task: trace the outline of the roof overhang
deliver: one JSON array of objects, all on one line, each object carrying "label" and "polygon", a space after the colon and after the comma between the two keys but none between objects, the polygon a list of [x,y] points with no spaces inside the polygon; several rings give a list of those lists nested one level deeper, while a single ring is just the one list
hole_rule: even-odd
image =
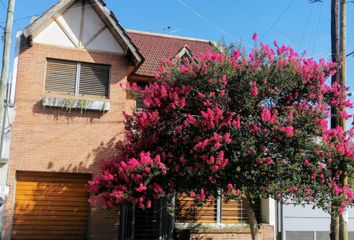
[{"label": "roof overhang", "polygon": [[[123,27],[119,23],[113,12],[108,9],[102,0],[82,0],[90,2],[92,6],[100,17],[102,21],[106,24],[108,28],[119,43],[123,48],[126,56],[132,60],[135,70],[144,62],[144,58],[141,54],[138,49],[127,34]],[[42,15],[35,20],[23,30],[23,33],[26,38],[30,36],[35,36],[39,33],[49,24],[51,19],[56,17],[64,12],[78,0],[60,0],[49,9]]]}]

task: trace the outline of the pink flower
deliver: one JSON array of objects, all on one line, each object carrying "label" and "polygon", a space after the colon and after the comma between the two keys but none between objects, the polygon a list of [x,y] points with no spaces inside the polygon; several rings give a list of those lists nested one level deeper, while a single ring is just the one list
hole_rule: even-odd
[{"label": "pink flower", "polygon": [[274,162],[272,158],[269,157],[266,159],[266,163],[269,165],[273,164]]},{"label": "pink flower", "polygon": [[253,124],[252,129],[256,134],[259,130],[259,126],[258,128],[257,124]]},{"label": "pink flower", "polygon": [[195,192],[193,191],[190,192],[190,197],[193,198],[197,197],[196,196]]},{"label": "pink flower", "polygon": [[159,162],[158,165],[159,168],[161,169],[165,168],[165,164],[161,162]]},{"label": "pink flower", "polygon": [[261,119],[264,121],[270,121],[272,117],[271,114],[270,110],[267,108],[262,108]]},{"label": "pink flower", "polygon": [[252,37],[253,40],[256,41],[258,40],[258,34],[255,32]]},{"label": "pink flower", "polygon": [[141,192],[146,190],[147,189],[145,185],[141,183],[140,183],[139,187],[135,189],[137,192]]},{"label": "pink flower", "polygon": [[231,190],[233,189],[233,186],[230,182],[227,186],[228,189]]},{"label": "pink flower", "polygon": [[240,128],[241,124],[241,119],[238,115],[237,118],[237,119],[232,121],[232,126],[235,128]]},{"label": "pink flower", "polygon": [[279,130],[280,130],[284,132],[285,132],[288,137],[292,137],[294,134],[294,128],[291,126],[286,126],[284,127],[280,127]]},{"label": "pink flower", "polygon": [[186,71],[186,67],[184,65],[180,65],[180,71],[181,73],[185,73]]},{"label": "pink flower", "polygon": [[224,140],[227,144],[231,143],[230,133],[225,133],[224,136]]},{"label": "pink flower", "polygon": [[251,95],[256,96],[258,95],[258,90],[257,86],[255,82],[251,81],[250,84],[252,88],[251,89]]}]

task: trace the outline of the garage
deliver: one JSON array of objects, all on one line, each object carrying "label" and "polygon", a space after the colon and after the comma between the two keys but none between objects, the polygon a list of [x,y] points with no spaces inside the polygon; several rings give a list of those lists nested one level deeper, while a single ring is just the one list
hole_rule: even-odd
[{"label": "garage", "polygon": [[89,208],[88,201],[88,193],[85,186],[90,176],[86,174],[58,173],[28,172],[17,172],[16,193],[13,232],[13,239],[69,239],[87,239],[88,221]]}]

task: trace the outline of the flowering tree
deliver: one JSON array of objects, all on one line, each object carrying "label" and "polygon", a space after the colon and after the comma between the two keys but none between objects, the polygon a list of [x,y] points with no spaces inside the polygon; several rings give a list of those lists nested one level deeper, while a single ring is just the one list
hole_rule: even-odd
[{"label": "flowering tree", "polygon": [[[290,200],[297,204],[313,203],[317,206],[339,212],[354,199],[349,186],[342,186],[341,179],[344,171],[351,172],[353,164],[353,151],[348,147],[352,134],[346,135],[342,128],[328,129],[327,120],[331,106],[337,108],[339,113],[346,118],[345,108],[352,106],[345,98],[339,85],[330,86],[326,85],[326,78],[334,72],[335,64],[301,57],[290,48],[285,46],[280,46],[275,42],[274,49],[262,43],[251,51],[249,56],[242,55],[240,49],[234,51],[231,55],[211,52],[198,55],[193,63],[186,59],[178,63],[165,60],[158,70],[157,81],[140,90],[135,84],[129,90],[141,95],[145,108],[140,112],[126,115],[126,139],[117,144],[118,155],[114,158],[101,164],[102,174],[88,183],[89,191],[95,195],[90,202],[100,204],[104,207],[113,207],[125,202],[131,202],[142,208],[150,208],[152,199],[159,199],[179,192],[187,193],[197,201],[202,202],[221,193],[230,198],[241,199],[245,202],[253,239],[257,239],[257,226],[252,199],[272,197],[282,201]],[[331,209],[332,205],[341,207]]]}]

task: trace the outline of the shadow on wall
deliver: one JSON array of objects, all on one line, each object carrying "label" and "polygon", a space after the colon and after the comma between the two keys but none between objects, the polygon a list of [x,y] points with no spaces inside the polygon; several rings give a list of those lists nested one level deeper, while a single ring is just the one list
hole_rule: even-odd
[{"label": "shadow on wall", "polygon": [[105,112],[101,111],[97,111],[87,110],[82,111],[74,109],[63,108],[53,107],[44,107],[42,104],[42,100],[40,100],[34,105],[33,106],[32,112],[35,114],[45,114],[43,115],[53,116],[53,120],[56,121],[62,120],[66,120],[68,124],[73,121],[77,118],[86,118],[88,122],[93,123],[93,120],[98,119],[99,119],[104,116]]},{"label": "shadow on wall", "polygon": [[55,170],[55,172],[66,173],[91,173],[95,172],[100,171],[98,168],[100,162],[103,161],[108,160],[114,157],[115,156],[117,151],[115,147],[116,142],[118,137],[114,137],[107,141],[106,143],[102,142],[94,149],[87,155],[86,159],[93,159],[93,163],[89,165],[87,165],[85,161],[83,161],[79,163],[73,164],[69,164],[65,167],[61,167],[58,171],[55,166],[56,163],[52,161],[48,161],[46,169],[49,171],[51,171]]},{"label": "shadow on wall", "polygon": [[[118,239],[119,217],[116,210],[105,210],[87,205],[89,195],[85,186],[88,180],[93,177],[90,173],[99,173],[98,166],[100,161],[112,158],[116,154],[115,144],[123,133],[124,126],[121,131],[112,133],[113,137],[101,142],[96,146],[84,153],[82,161],[77,161],[58,169],[58,164],[52,159],[43,160],[47,172],[17,172],[17,178],[12,239],[22,239],[26,237],[33,239],[103,239]],[[81,124],[100,124],[101,118],[106,114],[100,111],[92,111],[68,110],[57,108],[43,108],[41,99],[32,106],[32,115],[37,114],[47,116],[41,121],[60,121],[69,125],[76,121],[79,128]],[[49,152],[55,150],[48,148],[57,142],[64,144],[69,144],[70,137],[73,132],[68,131],[63,134],[59,133],[49,140],[44,138],[42,143],[30,150],[18,149],[17,156],[30,156],[34,153]],[[22,37],[21,48],[21,54],[28,54],[24,52],[31,51],[26,40]],[[123,120],[115,119],[113,124],[123,125]],[[98,55],[92,54],[92,60],[102,58]],[[38,133],[46,135],[45,129]],[[75,144],[86,144],[79,141]],[[132,97],[126,95],[127,100]],[[64,153],[63,157],[69,155]],[[116,84],[115,81],[109,84]]]},{"label": "shadow on wall", "polygon": [[[94,157],[94,162],[88,167],[83,161],[78,164],[71,164],[54,172],[35,172],[21,171],[17,172],[16,195],[16,199],[14,211],[14,221],[12,235],[12,239],[21,239],[25,237],[33,239],[88,239],[117,239],[119,228],[119,214],[117,210],[105,210],[98,207],[90,207],[88,202],[89,194],[86,188],[87,181],[92,178],[90,172],[97,171],[98,161],[108,159],[114,155],[116,136],[105,143],[102,143],[87,156],[89,158]],[[47,171],[54,169],[55,162],[48,162]]]},{"label": "shadow on wall", "polygon": [[213,239],[215,238],[202,236],[202,234],[198,233],[197,229],[201,226],[200,225],[196,225],[195,227],[187,229],[175,229],[175,240],[215,240]]}]

